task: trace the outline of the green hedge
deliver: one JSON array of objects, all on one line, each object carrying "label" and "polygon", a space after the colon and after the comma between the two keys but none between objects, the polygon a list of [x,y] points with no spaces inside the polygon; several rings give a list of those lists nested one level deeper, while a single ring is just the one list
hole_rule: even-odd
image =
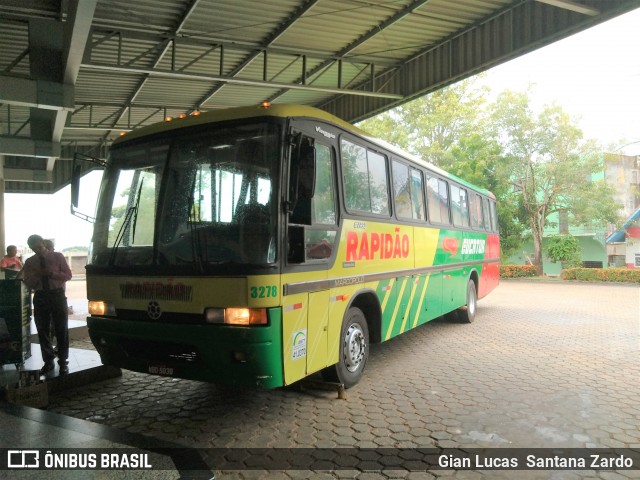
[{"label": "green hedge", "polygon": [[589,268],[566,268],[562,274],[562,278],[566,280],[594,281],[605,282],[623,282],[640,283],[640,269],[614,268],[599,269]]},{"label": "green hedge", "polygon": [[500,270],[500,274],[501,278],[511,278],[532,277],[536,276],[536,270],[535,266],[531,265],[501,265]]}]

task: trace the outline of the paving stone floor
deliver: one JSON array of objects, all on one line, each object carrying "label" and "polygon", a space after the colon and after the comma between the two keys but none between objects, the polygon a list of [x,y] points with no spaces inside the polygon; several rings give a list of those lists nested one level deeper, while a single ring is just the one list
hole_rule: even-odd
[{"label": "paving stone floor", "polygon": [[[467,325],[435,321],[383,344],[373,345],[363,381],[347,392],[346,400],[338,400],[335,392],[290,388],[258,391],[124,372],[122,377],[53,395],[49,411],[182,445],[203,448],[240,447],[380,448],[472,447],[592,447],[640,448],[640,290],[637,286],[554,282],[503,281],[499,288],[480,302],[475,323]],[[364,480],[388,478],[556,478],[561,479],[600,478],[609,480],[640,477],[640,471],[471,471],[433,470],[428,472],[393,470],[374,472],[289,470],[277,472],[253,471],[217,471],[216,478],[357,478]],[[74,348],[93,348],[86,339],[74,341]]]}]

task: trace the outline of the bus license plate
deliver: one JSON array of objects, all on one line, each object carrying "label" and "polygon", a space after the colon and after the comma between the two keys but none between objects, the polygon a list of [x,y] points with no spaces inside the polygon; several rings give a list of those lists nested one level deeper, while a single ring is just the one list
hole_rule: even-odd
[{"label": "bus license plate", "polygon": [[174,374],[174,369],[173,367],[161,366],[151,365],[148,367],[148,371],[150,374],[166,376],[173,376]]}]

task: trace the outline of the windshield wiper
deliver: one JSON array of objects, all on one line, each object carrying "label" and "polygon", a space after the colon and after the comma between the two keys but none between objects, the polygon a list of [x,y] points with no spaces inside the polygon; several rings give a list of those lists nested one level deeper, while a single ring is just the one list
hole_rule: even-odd
[{"label": "windshield wiper", "polygon": [[116,237],[110,259],[110,265],[114,265],[118,249],[133,220],[132,231],[132,242],[135,237],[135,231],[137,220],[137,215],[141,196],[141,192],[144,180],[142,180],[136,194],[135,205],[128,208],[122,225]]},{"label": "windshield wiper", "polygon": [[137,218],[139,209],[139,205],[141,198],[141,193],[144,182],[143,178],[138,189],[137,193],[136,202],[133,213],[132,218],[133,216],[132,231],[132,238],[131,242],[135,244],[135,235],[137,223]]},{"label": "windshield wiper", "polygon": [[135,212],[138,207],[132,206],[134,207],[129,207],[126,213],[125,218],[121,227],[118,233],[111,253],[110,260],[110,265],[114,264],[118,249],[128,227]]}]

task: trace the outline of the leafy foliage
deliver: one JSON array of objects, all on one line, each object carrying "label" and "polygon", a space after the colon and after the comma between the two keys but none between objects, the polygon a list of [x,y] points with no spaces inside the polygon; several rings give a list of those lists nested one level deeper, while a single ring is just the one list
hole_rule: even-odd
[{"label": "leafy foliage", "polygon": [[534,263],[542,275],[542,241],[544,230],[553,214],[565,214],[572,225],[584,225],[617,221],[618,206],[614,200],[612,188],[601,180],[594,180],[595,176],[603,170],[602,155],[595,143],[583,141],[580,129],[574,124],[574,120],[557,105],[546,105],[538,116],[532,111],[528,95],[523,92],[507,92],[501,94],[493,107],[492,120],[495,138],[498,138],[511,169],[511,182],[518,197],[520,220],[530,228],[534,246]]},{"label": "leafy foliage", "polygon": [[557,235],[548,238],[546,244],[546,252],[548,257],[554,262],[561,262],[564,267],[570,266],[575,267],[581,265],[581,250],[578,239],[570,235]]},{"label": "leafy foliage", "polygon": [[536,269],[534,265],[500,265],[500,278],[512,278],[533,277],[537,275]]},{"label": "leafy foliage", "polygon": [[615,282],[640,283],[640,269],[614,268],[599,269],[587,268],[566,268],[562,274],[562,278],[566,280],[570,280],[608,282]]}]

